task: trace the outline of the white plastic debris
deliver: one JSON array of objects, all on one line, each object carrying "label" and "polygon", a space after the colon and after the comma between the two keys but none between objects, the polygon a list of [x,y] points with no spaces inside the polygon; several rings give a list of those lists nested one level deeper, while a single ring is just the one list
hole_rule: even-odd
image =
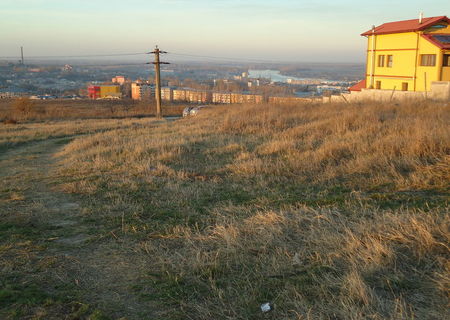
[{"label": "white plastic debris", "polygon": [[297,253],[296,252],[292,259],[292,262],[293,266],[301,266],[302,264],[302,260],[301,262],[300,255]]},{"label": "white plastic debris", "polygon": [[264,313],[270,312],[272,309],[272,304],[271,306],[270,302],[268,302],[261,305],[261,311]]}]

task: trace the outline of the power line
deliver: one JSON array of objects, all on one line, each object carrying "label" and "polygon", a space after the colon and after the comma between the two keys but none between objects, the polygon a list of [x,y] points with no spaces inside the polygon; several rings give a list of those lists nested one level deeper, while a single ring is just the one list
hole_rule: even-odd
[{"label": "power line", "polygon": [[[88,64],[70,64],[74,67],[80,68],[99,67],[113,67],[132,66],[142,66],[148,63],[144,62],[141,62],[143,63],[120,63],[100,64],[94,64],[96,63]],[[58,64],[54,64],[56,65],[51,64],[53,65],[45,65],[49,67],[54,66],[56,67],[61,65]],[[1,60],[0,58],[0,61],[6,62],[9,60]]]},{"label": "power line", "polygon": [[247,58],[230,57],[214,56],[199,55],[180,53],[168,52],[168,54],[179,56],[192,57],[199,58],[203,58],[219,60],[228,60],[238,62],[246,61],[251,62],[272,63],[281,63],[278,61],[270,60]]},{"label": "power line", "polygon": [[[225,60],[237,62],[243,62],[241,61],[260,63],[279,63],[279,61],[269,60],[265,59],[251,58],[227,57],[221,56],[195,55],[196,54],[183,53],[169,52],[167,53],[176,56],[187,57],[208,59],[219,60]],[[41,56],[27,56],[27,59],[54,59],[77,58],[107,57],[133,56],[144,55],[148,53],[144,52],[134,52],[132,53],[124,53],[102,54],[97,54],[63,55]],[[15,59],[20,58],[19,56],[0,56],[0,59]]]},{"label": "power line", "polygon": [[113,67],[130,66],[142,66],[146,64],[148,64],[144,62],[140,63],[121,64],[105,64],[101,65],[95,64],[86,64],[82,65],[76,64],[71,64],[75,67]]},{"label": "power line", "polygon": [[[141,52],[139,53],[127,53],[107,54],[96,54],[76,55],[65,55],[45,56],[27,56],[27,59],[47,59],[68,58],[80,58],[101,57],[105,57],[124,56],[128,56],[145,55],[146,53]],[[19,58],[18,56],[0,56],[1,59],[10,59]]]}]

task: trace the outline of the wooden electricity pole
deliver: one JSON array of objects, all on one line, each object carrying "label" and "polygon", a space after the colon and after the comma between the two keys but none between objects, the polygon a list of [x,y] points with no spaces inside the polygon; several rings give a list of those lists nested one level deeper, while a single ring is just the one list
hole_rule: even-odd
[{"label": "wooden electricity pole", "polygon": [[170,63],[160,61],[160,54],[164,54],[168,52],[162,51],[156,46],[155,50],[149,53],[151,53],[155,55],[155,61],[151,63],[155,65],[155,81],[156,89],[155,87],[156,107],[156,117],[160,119],[162,115],[161,110],[161,84],[160,65],[163,64],[168,64]]}]

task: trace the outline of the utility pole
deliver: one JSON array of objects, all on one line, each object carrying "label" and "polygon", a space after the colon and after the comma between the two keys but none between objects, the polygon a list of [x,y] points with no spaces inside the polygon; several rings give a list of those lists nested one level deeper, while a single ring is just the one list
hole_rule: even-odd
[{"label": "utility pole", "polygon": [[23,48],[21,45],[21,64],[24,65],[24,59]]},{"label": "utility pole", "polygon": [[155,50],[149,53],[151,53],[155,55],[155,61],[151,63],[155,65],[155,83],[156,87],[155,91],[156,101],[156,116],[157,118],[161,118],[161,84],[160,65],[163,64],[168,64],[170,63],[160,61],[160,54],[164,54],[168,52],[162,51],[156,46]]}]

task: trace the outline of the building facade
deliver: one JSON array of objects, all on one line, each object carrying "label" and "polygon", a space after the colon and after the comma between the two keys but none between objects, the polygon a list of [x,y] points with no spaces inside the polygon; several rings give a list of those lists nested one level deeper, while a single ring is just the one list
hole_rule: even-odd
[{"label": "building facade", "polygon": [[214,92],[212,95],[212,101],[213,103],[222,104],[231,104],[231,93],[224,93]]},{"label": "building facade", "polygon": [[116,84],[122,85],[127,81],[125,77],[123,76],[117,76],[113,77],[111,81]]},{"label": "building facade", "polygon": [[121,90],[119,85],[90,85],[92,86],[88,86],[88,97],[91,99],[120,99],[122,96]]},{"label": "building facade", "polygon": [[131,96],[133,100],[149,100],[153,95],[154,97],[154,87],[148,83],[142,82],[133,82],[131,85]]},{"label": "building facade", "polygon": [[173,100],[173,89],[169,87],[165,87],[161,89],[161,96],[162,100],[168,101],[172,102]]},{"label": "building facade", "polygon": [[187,100],[191,103],[206,103],[211,102],[212,98],[212,94],[210,92],[202,91],[189,90],[188,92],[187,90]]},{"label": "building facade", "polygon": [[365,81],[358,84],[352,89],[359,91],[364,88],[397,91],[430,91],[431,83],[437,81],[450,81],[450,19],[445,16],[424,18],[386,23],[372,29],[362,34],[368,41],[367,47],[366,76]]},{"label": "building facade", "polygon": [[122,96],[121,90],[119,85],[101,85],[100,88],[100,98],[103,99],[120,99]]},{"label": "building facade", "polygon": [[251,104],[258,103],[262,103],[263,101],[263,96],[261,95],[248,94],[244,94],[232,93],[230,98],[230,102],[233,103],[253,103]]},{"label": "building facade", "polygon": [[91,85],[90,87],[89,85],[87,89],[88,93],[88,98],[91,99],[99,99],[100,97],[100,86]]},{"label": "building facade", "polygon": [[274,104],[295,104],[312,102],[318,99],[313,98],[310,98],[294,97],[269,97],[268,100],[269,103]]}]

